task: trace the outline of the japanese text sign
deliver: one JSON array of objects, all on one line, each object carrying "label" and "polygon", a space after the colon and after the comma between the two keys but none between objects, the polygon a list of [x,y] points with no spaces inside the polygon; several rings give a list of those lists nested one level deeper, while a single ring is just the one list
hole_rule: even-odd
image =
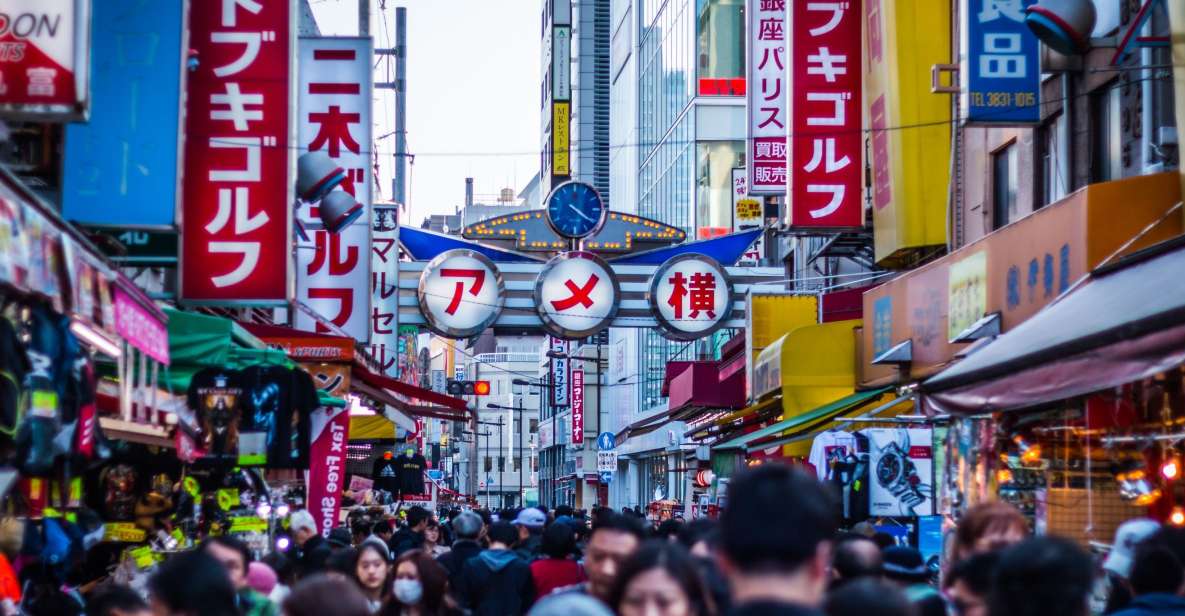
[{"label": "japanese text sign", "polygon": [[1039,63],[1039,42],[1036,36],[1024,23],[1025,7],[1036,4],[1036,0],[969,0],[966,13],[967,51],[966,65],[959,71],[964,79],[965,105],[968,121],[996,123],[1039,122],[1040,118],[1039,97],[1041,73]]},{"label": "japanese text sign", "polygon": [[5,0],[0,17],[0,111],[32,117],[49,115],[71,117],[84,117],[89,93],[90,37],[90,0]]},{"label": "japanese text sign", "polygon": [[576,369],[572,371],[572,401],[571,408],[572,412],[571,433],[571,444],[578,446],[582,446],[584,441],[584,371],[581,369]]},{"label": "japanese text sign", "polygon": [[397,354],[398,338],[397,327],[398,290],[396,282],[398,269],[398,204],[385,203],[372,206],[371,251],[371,304],[369,317],[370,327],[370,353],[379,362],[382,373],[392,377],[398,377]]},{"label": "japanese text sign", "polygon": [[588,337],[606,327],[616,314],[621,297],[620,287],[612,268],[592,252],[572,251],[560,255],[550,260],[539,275],[534,292],[535,306],[545,329],[551,334],[569,339]]},{"label": "japanese text sign", "polygon": [[697,254],[687,254],[674,257],[659,267],[652,278],[648,297],[651,310],[664,334],[674,339],[689,340],[700,338],[718,329],[731,312],[732,286],[727,273],[721,265],[709,257]]},{"label": "japanese text sign", "polygon": [[861,16],[860,0],[845,0],[829,2],[791,2],[788,24],[792,39],[790,59],[792,86],[789,90],[791,133],[789,187],[790,203],[790,224],[795,227],[830,228],[858,227],[863,225],[862,170]]},{"label": "japanese text sign", "polygon": [[494,323],[501,312],[505,299],[505,286],[497,267],[485,256],[474,251],[458,249],[440,254],[427,265],[421,274],[418,291],[421,312],[431,329],[442,335],[455,338],[468,338],[479,334]]},{"label": "japanese text sign", "polygon": [[[370,38],[313,37],[299,39],[298,142],[300,151],[323,151],[347,172],[343,189],[365,208],[371,208],[371,61],[372,55]],[[370,334],[370,216],[363,215],[336,234],[320,229],[312,231],[309,241],[300,243],[297,252],[297,299],[357,340],[366,342]],[[297,214],[305,226],[314,226],[320,221],[316,206],[301,205]],[[319,327],[312,316],[302,311],[297,313],[296,328],[313,332]]]},{"label": "japanese text sign", "polygon": [[114,291],[115,329],[130,344],[162,364],[168,365],[170,361],[167,326],[117,286]]},{"label": "japanese text sign", "polygon": [[785,193],[787,176],[786,135],[789,125],[786,104],[788,91],[787,76],[787,39],[785,35],[786,11],[786,0],[748,0],[746,7],[748,18],[747,98],[749,193],[756,195],[780,195]]},{"label": "japanese text sign", "polygon": [[193,6],[190,17],[190,45],[199,65],[188,74],[186,137],[183,190],[180,295],[185,300],[211,302],[233,301],[265,304],[287,302],[291,274],[291,206],[294,190],[290,176],[295,158],[289,96],[292,48],[290,3],[282,0],[225,0]]},{"label": "japanese text sign", "polygon": [[570,362],[566,357],[569,350],[569,342],[560,338],[549,337],[550,349],[564,357],[551,358],[551,403],[554,408],[567,408],[570,403]]},{"label": "japanese text sign", "polygon": [[[735,232],[762,226],[764,205],[761,198],[750,196],[747,185],[747,174],[744,168],[735,168],[731,170],[733,219],[732,230]],[[742,266],[757,266],[764,252],[763,243],[763,238],[759,238],[745,252],[736,263]]]}]

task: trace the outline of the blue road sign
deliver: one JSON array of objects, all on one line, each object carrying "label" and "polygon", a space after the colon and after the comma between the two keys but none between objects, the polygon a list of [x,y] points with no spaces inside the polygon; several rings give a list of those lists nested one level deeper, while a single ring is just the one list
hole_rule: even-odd
[{"label": "blue road sign", "polygon": [[613,473],[609,472],[601,472],[599,479],[601,484],[607,484],[611,483],[613,477]]},{"label": "blue road sign", "polygon": [[610,432],[603,432],[598,435],[597,444],[599,450],[606,451],[611,450],[615,448],[615,435]]}]

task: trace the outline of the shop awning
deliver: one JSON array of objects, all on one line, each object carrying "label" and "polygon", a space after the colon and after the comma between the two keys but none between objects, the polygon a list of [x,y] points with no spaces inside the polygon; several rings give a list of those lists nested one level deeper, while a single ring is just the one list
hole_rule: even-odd
[{"label": "shop awning", "polygon": [[972,413],[1027,408],[1103,390],[1158,374],[1185,363],[1185,235],[1133,254],[1117,262],[1094,271],[1083,285],[958,363],[922,383],[927,405],[945,412]]},{"label": "shop awning", "polygon": [[698,440],[746,428],[755,424],[765,421],[771,410],[776,410],[777,417],[781,415],[781,398],[776,396],[724,415],[704,425],[698,426],[684,435],[694,440]]},{"label": "shop awning", "polygon": [[[894,416],[914,409],[914,400],[912,396],[899,397],[887,392],[883,397],[869,400],[835,416],[829,421],[811,428],[796,431],[791,434],[778,437],[769,437],[748,443],[745,450],[750,453],[760,450],[768,450],[772,448],[782,448],[781,455],[789,457],[805,457],[809,455],[813,440],[818,434],[831,430],[853,429],[861,424],[857,422],[840,422],[840,418],[852,415],[857,411],[864,411],[857,418],[873,418]],[[873,404],[877,405],[869,408]]]},{"label": "shop awning", "polygon": [[[809,411],[781,421],[761,429],[713,446],[713,450],[721,451],[730,450],[746,450],[750,444],[790,430],[809,430],[825,425],[835,418],[860,409],[867,403],[890,390],[886,387],[867,391],[854,393]],[[766,443],[762,448],[772,446]]]}]

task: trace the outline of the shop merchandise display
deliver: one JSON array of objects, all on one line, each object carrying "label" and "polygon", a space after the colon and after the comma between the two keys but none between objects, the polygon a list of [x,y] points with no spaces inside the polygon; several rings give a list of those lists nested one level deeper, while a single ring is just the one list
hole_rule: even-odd
[{"label": "shop merchandise display", "polygon": [[870,440],[870,472],[872,477],[870,493],[870,514],[874,516],[912,516],[932,514],[933,502],[932,432],[929,428],[872,428],[861,431]]}]

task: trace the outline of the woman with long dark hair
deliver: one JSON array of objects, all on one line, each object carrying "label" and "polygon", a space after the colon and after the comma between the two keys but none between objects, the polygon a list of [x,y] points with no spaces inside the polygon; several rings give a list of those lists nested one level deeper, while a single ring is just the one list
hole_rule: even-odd
[{"label": "woman with long dark hair", "polygon": [[378,613],[390,593],[391,570],[390,553],[386,545],[376,538],[363,541],[357,548],[352,570],[354,580],[368,600],[371,614]]},{"label": "woman with long dark hair", "polygon": [[394,581],[392,585],[392,592],[383,609],[382,616],[454,616],[461,613],[448,595],[448,571],[426,551],[417,549],[406,552],[397,559],[394,566]]},{"label": "woman with long dark hair", "polygon": [[674,542],[652,540],[643,545],[636,553],[623,563],[610,594],[610,605],[619,616],[639,616],[645,614],[656,614],[662,616],[713,616],[716,611],[698,568],[686,548]]}]

